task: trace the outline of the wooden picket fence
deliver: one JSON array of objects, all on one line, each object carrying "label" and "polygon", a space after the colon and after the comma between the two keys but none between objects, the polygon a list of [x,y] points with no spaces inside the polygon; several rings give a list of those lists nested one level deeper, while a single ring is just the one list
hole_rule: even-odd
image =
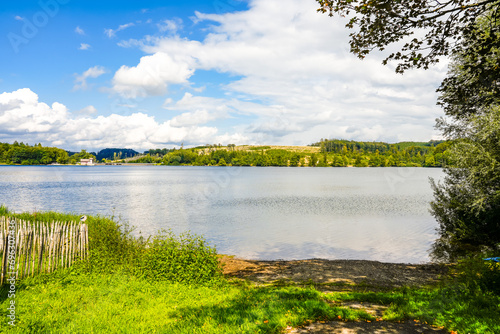
[{"label": "wooden picket fence", "polygon": [[[54,222],[50,223],[40,222],[31,222],[5,217],[0,217],[0,257],[2,261],[0,285],[15,272],[16,279],[20,279],[40,273],[49,273],[59,268],[69,267],[77,258],[87,258],[88,254],[88,229],[87,224],[71,222]],[[12,239],[9,249],[9,231],[13,231],[13,226],[15,229],[15,254],[14,261],[15,271],[12,271],[12,261],[9,263],[9,255],[13,256],[12,249],[14,249]],[[10,223],[14,220],[14,224]]]}]

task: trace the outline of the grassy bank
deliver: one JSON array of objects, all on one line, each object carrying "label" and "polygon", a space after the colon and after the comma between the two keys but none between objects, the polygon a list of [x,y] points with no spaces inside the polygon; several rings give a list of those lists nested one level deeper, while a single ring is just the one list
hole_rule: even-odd
[{"label": "grassy bank", "polygon": [[[348,291],[325,294],[315,289],[313,284],[287,284],[280,282],[264,286],[257,286],[244,281],[229,281],[222,276],[215,249],[206,244],[203,238],[187,234],[178,237],[166,231],[148,240],[132,237],[130,228],[105,217],[88,216],[90,257],[87,262],[80,262],[68,269],[23,280],[16,284],[15,303],[16,327],[10,327],[7,308],[12,299],[4,287],[0,295],[0,332],[19,333],[280,333],[289,328],[320,320],[377,321],[375,317],[362,310],[356,310],[341,306],[344,301],[355,301],[389,306],[381,319],[393,321],[414,319],[463,333],[499,333],[500,328],[498,324],[500,300],[497,286],[498,269],[476,261],[463,262],[440,286],[396,289],[377,293],[361,286]],[[79,216],[54,213],[35,213],[16,216],[40,221],[65,220],[78,220]],[[0,208],[0,215],[9,214],[5,208]]]}]

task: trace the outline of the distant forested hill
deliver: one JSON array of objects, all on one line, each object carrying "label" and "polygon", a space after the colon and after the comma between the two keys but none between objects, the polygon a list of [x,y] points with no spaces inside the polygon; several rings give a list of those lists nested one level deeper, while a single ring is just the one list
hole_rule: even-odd
[{"label": "distant forested hill", "polygon": [[333,155],[335,161],[339,160],[354,159],[354,166],[421,166],[430,167],[443,166],[448,163],[448,158],[447,149],[452,142],[446,141],[412,142],[403,142],[392,144],[381,142],[363,142],[332,139],[322,139],[321,141],[310,145],[321,148],[319,152]]},{"label": "distant forested hill", "polygon": [[432,140],[428,142],[401,142],[393,144],[389,144],[384,142],[366,142],[331,139],[332,140],[323,139],[319,142],[311,144],[311,146],[320,147],[322,152],[326,152],[341,153],[345,145],[348,151],[362,151],[366,153],[375,153],[378,149],[379,153],[384,153],[388,151],[400,151],[411,147],[420,148],[422,152],[429,152],[430,148],[434,148],[441,144],[447,145],[445,141],[438,141]]},{"label": "distant forested hill", "polygon": [[136,151],[132,149],[114,148],[107,148],[98,152],[96,158],[100,161],[103,159],[115,160],[119,159],[123,159],[133,157],[140,154]]}]

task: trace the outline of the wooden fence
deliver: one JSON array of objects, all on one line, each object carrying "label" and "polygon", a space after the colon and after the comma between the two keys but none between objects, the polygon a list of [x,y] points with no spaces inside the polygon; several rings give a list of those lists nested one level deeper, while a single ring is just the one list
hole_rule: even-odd
[{"label": "wooden fence", "polygon": [[[4,283],[5,279],[15,276],[19,279],[41,273],[49,273],[59,268],[69,267],[77,258],[88,258],[88,229],[87,224],[71,222],[54,222],[50,223],[40,222],[31,222],[5,217],[0,217],[0,247],[1,269],[0,286]],[[15,233],[15,241],[10,235],[11,231]]]}]

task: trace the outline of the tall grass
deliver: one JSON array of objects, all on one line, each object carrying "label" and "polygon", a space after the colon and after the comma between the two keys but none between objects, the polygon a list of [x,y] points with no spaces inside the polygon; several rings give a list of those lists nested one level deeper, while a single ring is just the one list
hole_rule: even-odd
[{"label": "tall grass", "polygon": [[[89,215],[85,221],[88,226],[89,234],[89,254],[88,259],[76,263],[73,269],[85,273],[107,273],[124,272],[149,279],[198,284],[212,283],[222,278],[222,272],[217,257],[216,249],[208,245],[202,237],[187,233],[177,236],[170,231],[163,230],[151,238],[135,237],[132,233],[133,229],[127,224],[121,224],[107,217]],[[55,221],[76,221],[80,220],[80,215],[51,212],[22,213],[18,214],[10,212],[4,206],[0,206],[0,214],[28,221],[37,221],[49,223]]]}]

